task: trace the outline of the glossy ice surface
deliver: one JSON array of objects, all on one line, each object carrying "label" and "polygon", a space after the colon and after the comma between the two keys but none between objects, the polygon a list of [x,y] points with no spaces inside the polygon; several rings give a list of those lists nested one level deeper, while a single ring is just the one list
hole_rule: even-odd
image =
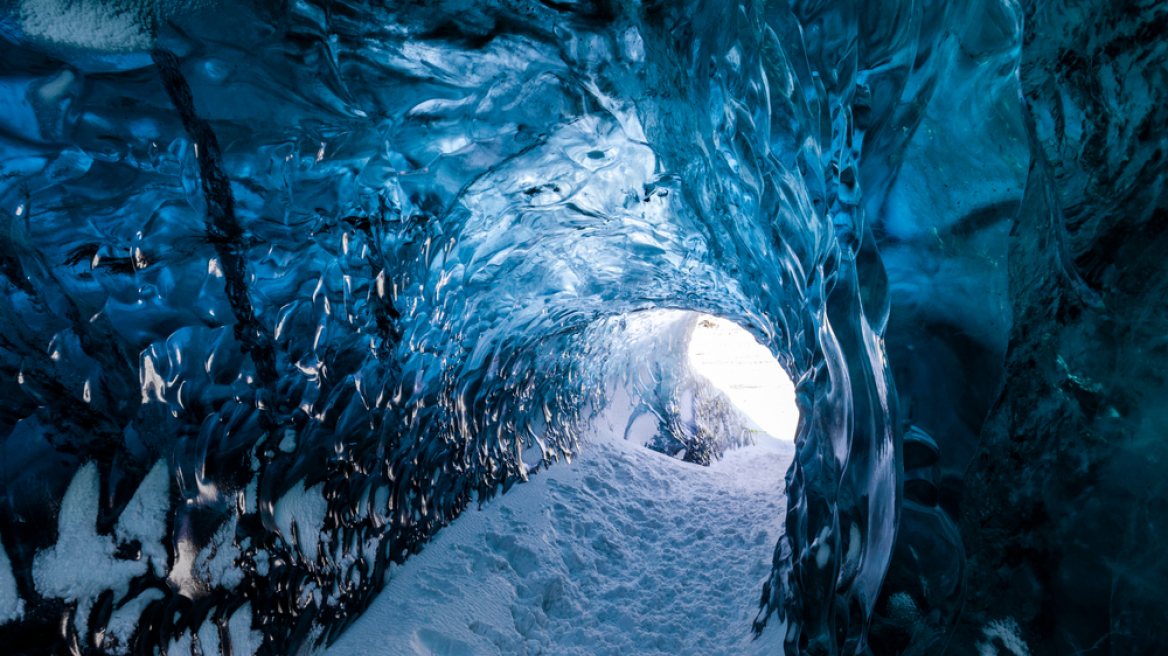
[{"label": "glossy ice surface", "polygon": [[[1163,537],[1163,340],[1164,129],[1164,3],[1033,0],[754,2],[227,0],[19,0],[0,7],[0,391],[8,411],[0,419],[0,638],[17,653],[294,654],[330,643],[371,603],[391,563],[401,563],[462,511],[588,448],[589,420],[620,384],[638,397],[625,434],[653,434],[646,446],[701,465],[750,440],[743,424],[684,364],[695,311],[743,325],[791,374],[801,418],[786,486],[786,523],[765,588],[740,592],[761,602],[754,629],[792,654],[939,652],[1077,653],[1096,643],[1134,654],[1160,640],[1165,560],[1144,548]],[[1104,570],[1103,584],[1077,585]]]}]

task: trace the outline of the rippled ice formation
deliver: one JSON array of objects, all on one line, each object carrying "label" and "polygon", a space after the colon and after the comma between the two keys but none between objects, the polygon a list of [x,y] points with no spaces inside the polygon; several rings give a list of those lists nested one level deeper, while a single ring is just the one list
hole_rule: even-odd
[{"label": "rippled ice formation", "polygon": [[[858,187],[857,162],[864,132],[852,110],[858,93],[853,29],[820,12],[717,3],[665,6],[515,3],[211,5],[28,1],[4,17],[3,192],[3,395],[7,399],[4,538],[16,586],[3,596],[19,648],[37,651],[52,642],[119,653],[152,649],[285,653],[331,640],[371,601],[390,562],[400,562],[467,506],[527,478],[529,470],[579,453],[585,409],[604,405],[608,380],[639,380],[665,431],[700,462],[721,454],[719,411],[682,421],[675,402],[689,378],[664,365],[684,359],[684,346],[645,311],[664,308],[710,312],[739,321],[770,346],[797,381],[801,409],[800,456],[790,475],[790,540],[781,539],[756,628],[820,640],[860,640],[890,553],[897,499],[891,392],[880,336],[888,303]],[[859,614],[833,620],[821,610],[838,602]],[[661,356],[645,380],[646,345]],[[88,565],[73,576],[61,573],[65,561]]]},{"label": "rippled ice formation", "polygon": [[[951,643],[962,655],[994,650],[1075,653],[1107,639],[1138,649],[1154,644],[1161,562],[1145,554],[1167,525],[1155,467],[1161,386],[1158,238],[1164,231],[1162,111],[1164,4],[993,0],[818,2],[296,1],[19,0],[0,8],[0,395],[9,411],[0,418],[0,638],[16,652],[294,654],[332,642],[374,598],[391,563],[401,563],[465,509],[587,449],[588,418],[607,405],[617,382],[637,396],[626,436],[655,425],[648,447],[704,465],[750,439],[732,411],[684,363],[695,311],[739,322],[772,351],[794,379],[801,418],[785,490],[787,516],[766,587],[741,593],[760,603],[754,631],[793,654],[932,653]],[[1097,588],[1071,585],[1104,570],[1115,578]]]},{"label": "rippled ice formation", "polygon": [[[852,116],[856,51],[790,38],[806,26],[836,27],[827,17],[716,3],[668,7],[565,5],[159,5],[29,0],[5,17],[4,191],[4,396],[7,400],[4,538],[13,576],[2,598],[19,648],[37,650],[52,642],[119,653],[159,648],[280,654],[333,639],[375,595],[390,561],[401,561],[461,510],[580,450],[585,408],[605,404],[606,381],[642,375],[649,342],[660,370],[651,383],[665,428],[682,378],[660,364],[683,360],[683,343],[647,329],[654,307],[699,310],[740,321],[772,348],[797,380],[805,423],[791,480],[791,541],[781,540],[756,628],[826,636],[828,617],[814,608],[835,590],[861,613],[841,634],[858,641],[888,559],[897,506],[889,387],[880,338],[887,301],[882,285],[861,287],[855,253],[866,252],[868,271],[880,268],[860,206],[855,166],[863,135]],[[845,473],[843,488],[825,496],[817,489]],[[691,435],[710,434],[709,418],[697,418]]]}]

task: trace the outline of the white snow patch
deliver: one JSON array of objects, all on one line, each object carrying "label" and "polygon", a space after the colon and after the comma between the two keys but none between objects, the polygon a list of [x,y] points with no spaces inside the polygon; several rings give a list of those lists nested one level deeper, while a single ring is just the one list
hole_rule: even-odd
[{"label": "white snow patch", "polygon": [[645,445],[651,442],[656,438],[661,421],[657,414],[647,411],[638,415],[630,424],[627,432],[629,440],[636,444]]},{"label": "white snow patch", "polygon": [[374,495],[374,500],[372,508],[374,515],[379,521],[384,522],[388,521],[388,510],[387,506],[388,502],[389,489],[385,486],[381,486],[376,491]]},{"label": "white snow patch", "polygon": [[234,543],[238,521],[236,515],[231,515],[216,532],[209,544],[200,551],[194,562],[192,570],[197,577],[211,587],[221,587],[229,590],[239,585],[244,577],[243,571],[235,565],[241,554],[239,547]]},{"label": "white snow patch", "polygon": [[115,601],[127,594],[129,582],[135,577],[145,574],[148,565],[143,561],[127,561],[114,558],[116,548],[113,538],[97,534],[96,526],[99,500],[99,473],[96,463],[90,462],[82,466],[74,476],[63,498],[58,519],[58,540],[54,547],[40,551],[33,559],[33,575],[35,587],[43,596],[78,602],[74,623],[79,634],[85,636],[88,632],[88,618],[94,602],[105,590],[115,590]]},{"label": "white snow patch", "polygon": [[67,46],[107,52],[131,52],[149,50],[154,42],[153,29],[156,20],[195,10],[208,3],[203,0],[21,0],[19,12],[21,27],[28,36]]},{"label": "white snow patch", "polygon": [[263,636],[261,632],[252,629],[252,610],[249,602],[240,607],[231,617],[228,621],[228,632],[231,640],[233,656],[254,656],[262,644]]},{"label": "white snow patch", "polygon": [[193,642],[192,635],[189,630],[184,632],[181,636],[171,640],[167,649],[167,656],[194,656],[193,651]]},{"label": "white snow patch", "polygon": [[133,599],[128,601],[120,608],[113,611],[106,627],[103,648],[109,653],[115,656],[125,656],[129,654],[130,640],[139,623],[140,617],[150,603],[165,598],[164,592],[152,587]]},{"label": "white snow patch", "polygon": [[19,596],[16,580],[11,566],[11,562],[0,542],[0,625],[8,623],[23,618],[24,602]]},{"label": "white snow patch", "polygon": [[622,439],[633,405],[626,401],[593,420],[593,440],[571,464],[556,464],[478,510],[468,510],[387,578],[387,586],[369,608],[328,652],[326,656],[469,656],[477,654],[583,656],[622,655],[752,656],[772,652],[782,644],[786,629],[776,620],[754,641],[751,628],[785,514],[784,478],[794,450],[790,444],[765,436],[755,445],[734,450],[708,468],[680,462]]},{"label": "white snow patch", "polygon": [[152,42],[137,7],[96,0],[24,0],[21,4],[20,18],[23,29],[30,36],[82,48],[109,51],[137,51],[149,49]]},{"label": "white snow patch", "polygon": [[257,573],[261,576],[267,576],[270,570],[270,557],[268,552],[264,550],[258,550],[253,560],[255,564]]},{"label": "white snow patch", "polygon": [[282,439],[278,446],[279,450],[286,453],[290,453],[295,451],[297,443],[296,431],[292,429],[286,429]]},{"label": "white snow patch", "polygon": [[219,636],[219,627],[209,616],[200,626],[197,633],[199,641],[199,645],[204,656],[215,656],[222,653]]},{"label": "white snow patch", "polygon": [[[305,488],[305,482],[303,478],[287,492],[275,505],[274,514],[277,526],[285,542],[291,546],[295,546],[308,561],[315,562],[317,558],[321,529],[327,516],[327,502],[323,495],[323,482],[309,488]],[[294,545],[293,534],[293,525],[295,525],[299,543]]]},{"label": "white snow patch", "polygon": [[120,542],[127,543],[137,540],[140,544],[143,557],[152,563],[155,574],[161,578],[166,576],[168,564],[168,556],[163,541],[167,533],[166,520],[170,507],[170,483],[169,466],[165,460],[159,460],[152,468],[138,488],[118,519],[115,532]]},{"label": "white snow patch", "polygon": [[246,487],[244,494],[244,512],[250,514],[258,511],[258,476],[252,479]]},{"label": "white snow patch", "polygon": [[1000,639],[1003,645],[1011,656],[1031,656],[1028,647],[1020,636],[1020,629],[1015,619],[1010,616],[1002,620],[993,620],[982,629],[987,641],[977,643],[979,656],[1001,656],[1001,653],[993,643],[994,638]]},{"label": "white snow patch", "polygon": [[919,609],[912,597],[906,592],[901,591],[891,595],[888,604],[888,616],[891,621],[902,628],[913,628],[921,622],[922,617]]}]

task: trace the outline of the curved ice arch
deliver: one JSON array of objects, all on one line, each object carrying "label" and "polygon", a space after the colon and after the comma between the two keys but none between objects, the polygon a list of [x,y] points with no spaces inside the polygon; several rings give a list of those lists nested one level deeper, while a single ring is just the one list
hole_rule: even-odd
[{"label": "curved ice arch", "polygon": [[[167,458],[176,495],[167,513],[169,578],[164,581],[131,549],[110,555],[152,599],[141,612],[135,644],[186,648],[261,632],[269,654],[329,639],[369,602],[387,571],[464,508],[528,476],[522,451],[537,445],[547,465],[580,449],[583,405],[604,403],[604,361],[623,343],[606,318],[657,308],[697,310],[731,318],[755,331],[795,376],[803,420],[787,489],[790,512],[756,628],[784,633],[789,644],[834,651],[837,634],[857,650],[890,554],[898,507],[892,393],[881,341],[888,295],[859,200],[855,22],[850,12],[697,1],[678,11],[534,5],[522,13],[487,4],[468,15],[446,6],[343,10],[302,2],[279,11],[242,4],[233,22],[195,14],[158,27],[154,67],[119,59],[123,73],[89,76],[94,60],[70,53],[65,66],[22,41],[20,53],[49,73],[27,82],[4,132],[15,181],[0,192],[6,223],[5,366],[21,371],[5,396],[25,398],[7,424],[7,535],[23,601],[51,609],[26,576],[39,554],[53,554],[59,536],[41,526],[12,533],[13,519],[63,497],[60,484],[31,484],[31,477],[98,479],[96,540],[103,541],[153,461]],[[129,607],[118,585],[85,624],[70,620],[61,639],[94,645],[102,628],[91,619]],[[306,509],[303,521],[286,521],[281,505]]]}]

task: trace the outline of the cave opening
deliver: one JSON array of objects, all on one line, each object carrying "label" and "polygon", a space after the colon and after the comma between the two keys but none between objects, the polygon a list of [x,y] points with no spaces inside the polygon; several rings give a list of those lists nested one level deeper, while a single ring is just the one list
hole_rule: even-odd
[{"label": "cave opening", "polygon": [[776,653],[783,635],[773,631],[757,639],[751,629],[758,602],[740,591],[758,587],[768,573],[786,521],[785,477],[796,454],[792,440],[799,417],[792,381],[777,359],[752,333],[734,320],[691,310],[651,308],[598,319],[577,333],[595,352],[566,348],[557,357],[573,359],[585,374],[604,378],[596,405],[580,403],[581,446],[568,462],[540,461],[537,440],[549,440],[546,424],[533,432],[523,459],[528,466],[528,481],[463,512],[417,554],[388,570],[384,590],[324,656],[352,656],[367,653],[370,644],[391,645],[390,654],[587,653],[761,655]]},{"label": "cave opening", "polygon": [[[766,441],[792,449],[801,414],[790,373],[762,339],[743,325],[756,325],[757,313],[713,314],[698,310],[651,308],[615,315],[594,322],[580,331],[577,342],[589,345],[587,349],[568,348],[561,357],[572,360],[582,383],[574,387],[584,404],[569,403],[566,407],[580,406],[581,450],[586,450],[597,421],[619,424],[621,439],[687,462],[709,466],[733,450]],[[532,451],[526,461],[534,464]]]},{"label": "cave opening", "polygon": [[793,443],[799,420],[799,412],[795,399],[794,384],[789,375],[770,351],[745,329],[732,321],[709,315],[699,315],[688,348],[689,361],[696,372],[724,392],[731,401],[751,421],[751,433]]}]

